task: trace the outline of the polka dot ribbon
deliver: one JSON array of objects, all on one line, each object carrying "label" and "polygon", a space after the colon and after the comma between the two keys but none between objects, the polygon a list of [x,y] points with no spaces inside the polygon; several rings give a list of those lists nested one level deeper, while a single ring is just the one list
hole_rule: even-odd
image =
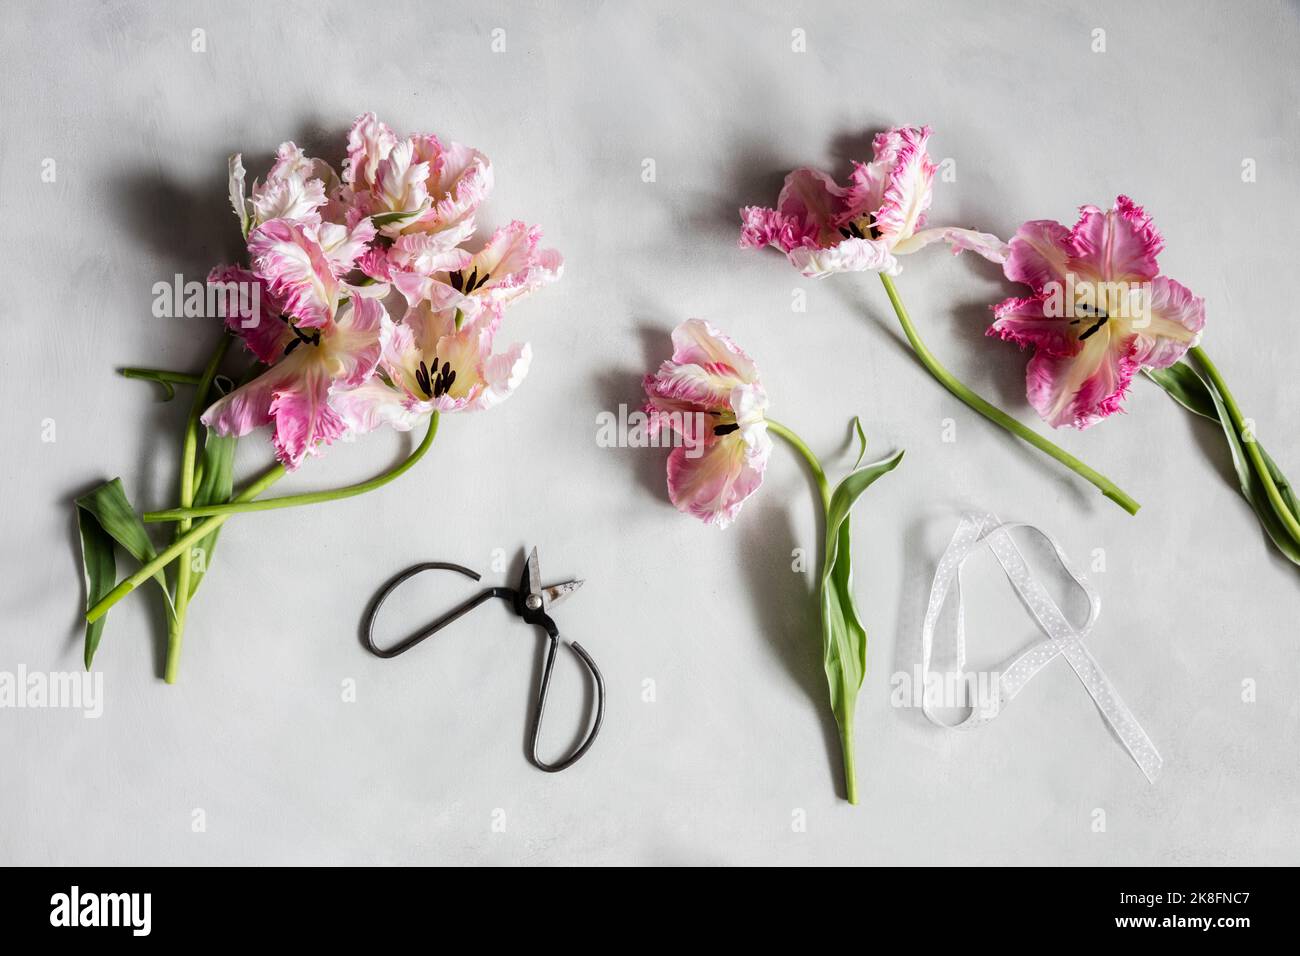
[{"label": "polka dot ribbon", "polygon": [[[1150,782],[1154,782],[1163,761],[1152,742],[1116,691],[1084,643],[1100,614],[1100,597],[1091,583],[1073,564],[1054,538],[1030,524],[1002,523],[995,514],[971,513],[964,515],[936,570],[922,633],[922,708],[931,722],[949,729],[973,729],[991,722],[1032,677],[1059,655],[1064,657],[1085,686],[1106,721]],[[966,642],[960,571],[966,560],[985,546],[992,550],[1019,595],[1047,636],[1009,659],[988,681],[971,682],[976,689],[969,716],[955,723],[948,723],[935,713],[937,703],[929,690],[965,681]],[[1009,532],[1019,528],[1039,535],[1051,545],[1061,565],[1086,595],[1090,608],[1083,624],[1073,626],[1027,565]],[[955,668],[931,678],[937,629],[944,643],[941,648]],[[956,592],[955,624],[939,629],[941,613],[950,590]]]}]

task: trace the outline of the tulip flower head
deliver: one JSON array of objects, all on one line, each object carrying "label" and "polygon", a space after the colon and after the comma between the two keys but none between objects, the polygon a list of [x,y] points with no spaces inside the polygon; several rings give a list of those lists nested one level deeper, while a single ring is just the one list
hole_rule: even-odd
[{"label": "tulip flower head", "polygon": [[558,280],[563,271],[563,259],[554,249],[540,249],[541,230],[516,220],[494,232],[481,250],[472,254],[462,248],[431,250],[424,236],[402,237],[389,254],[389,269],[395,286],[413,304],[426,300],[438,309],[459,308],[466,312],[476,309],[480,303],[492,307],[503,306],[538,288]]},{"label": "tulip flower head", "polygon": [[[379,300],[358,297],[347,300],[324,326],[305,331],[286,321],[277,339],[262,332],[245,339],[251,350],[280,351],[271,368],[212,404],[202,416],[202,422],[220,435],[243,436],[259,426],[272,425],[276,456],[290,471],[298,467],[307,455],[319,456],[324,448],[346,433],[346,422],[331,401],[337,393],[363,385],[376,370],[380,357],[380,329],[387,316]],[[261,324],[269,325],[276,320],[264,317]]]},{"label": "tulip flower head", "polygon": [[1013,237],[1004,270],[1007,278],[1029,285],[1031,296],[1008,298],[994,306],[995,320],[987,333],[1035,350],[1027,370],[1027,394],[1031,405],[1049,425],[1085,428],[1120,410],[1133,377],[1141,368],[1168,369],[1199,341],[1205,322],[1204,301],[1178,282],[1159,274],[1157,258],[1165,243],[1148,215],[1126,196],[1119,196],[1110,211],[1084,205],[1072,230],[1050,219],[1025,222]]},{"label": "tulip flower head", "polygon": [[936,241],[946,241],[955,253],[967,248],[994,262],[1003,262],[1007,245],[991,234],[953,227],[924,228],[931,200],[935,167],[925,148],[932,129],[928,127],[897,127],[875,135],[871,163],[855,162],[849,186],[842,186],[820,170],[805,167],[793,170],[786,178],[775,208],[746,207],[741,210],[743,226],[739,245],[745,248],[776,247],[806,277],[821,277],[840,272],[879,272],[895,276],[902,270],[896,257],[912,253]]},{"label": "tulip flower head", "polygon": [[[721,528],[733,522],[745,500],[761,486],[772,445],[765,417],[767,399],[756,365],[739,346],[704,320],[690,318],[672,332],[673,355],[654,374],[645,376],[644,385],[648,400],[645,409],[653,427],[668,427],[677,430],[686,443],[670,452],[667,469],[669,497],[679,510]],[[696,434],[695,421],[704,421],[703,435]]]},{"label": "tulip flower head", "polygon": [[414,233],[437,238],[444,248],[452,248],[473,235],[477,207],[490,196],[494,182],[491,164],[481,152],[454,142],[446,146],[433,134],[417,134],[401,140],[371,112],[358,117],[349,133],[347,156],[342,177],[344,201],[372,218],[376,226],[388,238]]},{"label": "tulip flower head", "polygon": [[456,309],[437,310],[426,300],[409,309],[400,323],[383,318],[381,373],[362,386],[337,395],[336,404],[348,425],[360,434],[385,425],[404,431],[433,410],[442,413],[490,409],[506,400],[521,384],[533,359],[530,344],[517,342],[502,352],[494,352],[494,340],[501,320],[498,309],[474,307],[470,317]]}]

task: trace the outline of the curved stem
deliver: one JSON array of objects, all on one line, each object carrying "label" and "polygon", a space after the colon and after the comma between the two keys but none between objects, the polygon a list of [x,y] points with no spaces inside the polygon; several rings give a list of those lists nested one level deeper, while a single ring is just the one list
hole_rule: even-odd
[{"label": "curved stem", "polygon": [[124,378],[152,381],[159,383],[178,384],[196,386],[200,383],[202,376],[194,374],[158,369],[139,367],[125,367],[117,370]]},{"label": "curved stem", "polygon": [[[183,506],[192,505],[196,480],[196,464],[200,418],[208,403],[207,398],[210,388],[231,341],[230,336],[223,334],[219,344],[200,377],[190,409],[183,440],[180,474],[179,498]],[[177,564],[176,589],[173,602],[174,613],[169,620],[167,649],[164,678],[167,683],[174,683],[176,679],[192,580],[192,555]],[[190,530],[192,523],[188,518],[178,522],[176,533],[178,538]]]},{"label": "curved stem", "polygon": [[383,486],[403,474],[417,463],[430,448],[437,433],[439,418],[437,411],[430,414],[428,429],[420,444],[403,462],[386,472],[366,481],[332,490],[305,493],[261,500],[239,499],[229,503],[194,507],[180,507],[164,511],[144,513],[143,520],[147,522],[168,521],[207,516],[227,517],[231,514],[253,512],[320,503],[360,495]]},{"label": "curved stem", "polygon": [[831,494],[829,484],[824,470],[818,458],[801,438],[789,428],[769,418],[767,422],[768,429],[783,439],[805,459],[817,485],[823,507],[824,514],[829,509]]},{"label": "curved stem", "polygon": [[1199,345],[1189,349],[1205,371],[1221,398],[1234,428],[1240,437],[1241,442],[1263,487],[1270,503],[1279,520],[1293,539],[1300,545],[1300,522],[1287,506],[1275,482],[1256,441],[1249,437],[1244,418],[1232,394],[1217,368]]},{"label": "curved stem", "polygon": [[[195,524],[189,531],[181,535],[166,549],[119,584],[102,599],[88,610],[85,617],[88,623],[99,619],[114,605],[141,584],[169,564],[196,542],[223,525],[229,518],[228,513],[208,518]],[[283,465],[278,463],[265,472],[238,496],[234,500],[239,502],[252,500],[286,474]]]},{"label": "curved stem", "polygon": [[920,339],[890,277],[881,273],[880,278],[905,334],[915,353],[927,370],[956,397],[982,415],[1056,460],[1097,487],[1102,493],[1130,514],[1136,514],[1140,505],[1110,480],[1058,446],[985,400],[953,376],[934,356]]},{"label": "curved stem", "polygon": [[[151,381],[163,388],[163,401],[171,401],[175,396],[175,385],[198,386],[202,381],[202,375],[167,370],[141,367],[125,367],[117,370],[125,378],[136,380]],[[223,376],[217,374],[207,388],[209,393],[214,382],[223,392],[229,391],[233,384]],[[259,368],[255,363],[253,369]],[[224,387],[222,381],[227,383]]]}]

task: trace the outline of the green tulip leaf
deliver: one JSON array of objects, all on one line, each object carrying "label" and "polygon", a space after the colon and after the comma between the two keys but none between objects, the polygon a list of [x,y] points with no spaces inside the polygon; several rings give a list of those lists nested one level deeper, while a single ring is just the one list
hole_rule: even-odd
[{"label": "green tulip leaf", "polygon": [[852,773],[852,727],[855,703],[865,675],[867,636],[854,601],[851,555],[851,511],[859,496],[878,478],[894,469],[904,456],[902,450],[890,458],[855,470],[843,479],[832,492],[827,510],[825,553],[820,590],[820,606],[823,640],[823,659],[830,692],[832,710],[839,725],[845,752],[847,782],[850,800],[855,801],[855,784]]},{"label": "green tulip leaf", "polygon": [[860,466],[867,449],[867,438],[859,416],[853,416],[852,424],[859,442],[859,451],[853,467],[855,470]]},{"label": "green tulip leaf", "polygon": [[[114,589],[116,572],[114,549],[115,542],[143,564],[157,556],[143,525],[126,496],[119,478],[114,478],[75,500],[76,512],[82,544],[83,569],[87,588],[87,611]],[[84,646],[84,662],[88,670],[101,640],[106,618],[102,617],[86,626]],[[173,611],[164,574],[160,571],[154,576],[164,595],[169,616]]]},{"label": "green tulip leaf", "polygon": [[1275,546],[1292,562],[1300,566],[1300,546],[1287,531],[1269,499],[1260,476],[1245,449],[1245,441],[1254,441],[1267,470],[1278,490],[1287,509],[1300,520],[1300,504],[1291,484],[1262,446],[1253,437],[1240,434],[1233,424],[1222,398],[1214,387],[1185,362],[1179,362],[1166,369],[1147,369],[1146,375],[1182,406],[1197,415],[1220,424],[1230,451],[1242,494],[1255,512],[1261,525]]}]

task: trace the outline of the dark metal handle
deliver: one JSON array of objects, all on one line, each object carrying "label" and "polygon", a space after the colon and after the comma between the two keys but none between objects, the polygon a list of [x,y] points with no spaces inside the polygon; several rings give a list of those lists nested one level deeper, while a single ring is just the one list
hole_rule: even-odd
[{"label": "dark metal handle", "polygon": [[477,581],[482,577],[477,572],[460,565],[444,562],[425,562],[413,566],[401,572],[387,582],[375,597],[364,618],[363,635],[364,646],[374,655],[388,660],[409,650],[444,627],[491,598],[500,597],[514,600],[514,590],[505,588],[489,588],[439,618],[416,633],[390,648],[379,648],[375,642],[373,632],[375,619],[382,605],[396,588],[412,577],[426,570],[452,570]]},{"label": "dark metal handle", "polygon": [[548,635],[548,648],[534,714],[530,750],[530,760],[539,769],[552,773],[564,770],[580,759],[590,748],[602,727],[605,710],[605,686],[602,674],[594,661],[584,648],[576,642],[569,645],[593,677],[596,687],[596,713],[591,729],[581,744],[564,759],[556,763],[543,762],[538,753],[541,726],[551,681],[553,668],[560,639],[554,625],[548,618],[544,626]]}]

